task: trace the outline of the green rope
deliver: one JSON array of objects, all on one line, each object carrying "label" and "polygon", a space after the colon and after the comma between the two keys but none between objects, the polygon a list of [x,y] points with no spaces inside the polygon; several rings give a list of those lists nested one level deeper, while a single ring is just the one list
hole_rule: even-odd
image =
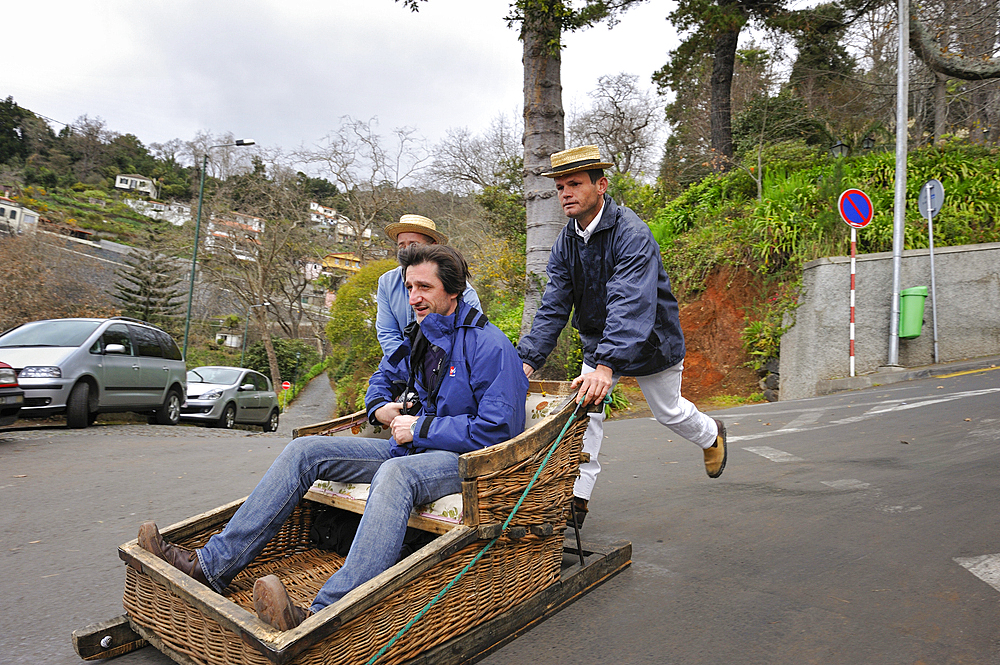
[{"label": "green rope", "polygon": [[[492,539],[447,585],[416,614],[410,621],[399,630],[395,636],[368,661],[366,665],[373,665],[382,656],[420,619],[444,596],[446,592],[456,584],[482,557],[501,537],[497,536]],[[526,488],[503,525],[503,534],[507,531],[509,524],[517,512],[542,471],[576,417],[582,402],[581,400],[571,414],[561,432],[552,445]]]}]

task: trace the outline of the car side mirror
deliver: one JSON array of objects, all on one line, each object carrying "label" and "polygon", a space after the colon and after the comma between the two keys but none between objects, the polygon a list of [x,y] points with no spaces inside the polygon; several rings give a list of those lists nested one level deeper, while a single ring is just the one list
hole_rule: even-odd
[{"label": "car side mirror", "polygon": [[108,344],[105,348],[105,354],[125,354],[126,352],[124,345],[120,344]]},{"label": "car side mirror", "polygon": [[241,385],[239,389],[241,391],[251,391],[255,390],[255,388],[254,384],[250,383],[246,383],[242,385]]}]

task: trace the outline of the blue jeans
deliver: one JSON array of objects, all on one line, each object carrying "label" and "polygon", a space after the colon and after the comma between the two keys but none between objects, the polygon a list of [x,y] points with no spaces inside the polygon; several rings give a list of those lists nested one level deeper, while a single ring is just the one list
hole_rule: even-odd
[{"label": "blue jeans", "polygon": [[338,600],[350,591],[394,565],[401,550],[409,514],[413,507],[462,490],[458,472],[458,454],[446,451],[433,451],[402,457],[390,458],[390,440],[350,437],[310,436],[295,439],[286,446],[248,498],[236,512],[221,533],[214,536],[198,552],[202,568],[211,585],[221,592],[262,550],[289,517],[300,500],[316,480],[372,483],[364,514],[344,565],[321,588],[309,609],[316,612]]}]

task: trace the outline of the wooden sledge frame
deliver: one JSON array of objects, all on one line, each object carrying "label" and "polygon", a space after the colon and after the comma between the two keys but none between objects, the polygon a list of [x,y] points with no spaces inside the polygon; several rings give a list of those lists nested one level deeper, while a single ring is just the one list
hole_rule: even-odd
[{"label": "wooden sledge frame", "polygon": [[[569,405],[564,405],[559,411],[512,440],[460,457],[460,475],[467,480],[463,484],[464,524],[451,526],[430,545],[413,554],[289,632],[276,631],[253,614],[183,574],[142,549],[134,539],[119,548],[119,554],[127,565],[183,599],[188,605],[236,635],[275,664],[284,664],[339,630],[345,624],[378,606],[382,601],[463,548],[500,535],[500,523],[480,523],[476,478],[522,463],[546,447],[555,438],[567,418]],[[493,618],[472,627],[421,656],[443,649],[461,659],[452,662],[467,662],[510,640],[518,633],[630,565],[631,547],[627,542],[608,549],[584,548],[585,561],[565,567],[556,582]],[[125,616],[74,632],[73,641],[80,656],[86,660],[112,657],[143,646],[147,640],[178,663],[196,662],[163,642],[155,633]],[[241,505],[242,499],[178,523],[162,531],[167,540],[177,541],[225,523]],[[547,537],[553,535],[552,524],[511,528],[506,537],[516,539],[534,536]],[[316,433],[356,421],[358,414],[334,421],[299,429],[297,435]],[[506,626],[507,635],[496,634],[497,626]],[[337,506],[356,511],[362,501],[350,506]],[[322,496],[323,503],[330,503],[330,497]],[[418,659],[413,662],[443,662]]]}]

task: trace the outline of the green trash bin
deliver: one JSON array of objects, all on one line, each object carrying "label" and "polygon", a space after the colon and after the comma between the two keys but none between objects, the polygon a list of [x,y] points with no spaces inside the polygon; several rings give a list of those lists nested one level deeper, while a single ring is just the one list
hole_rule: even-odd
[{"label": "green trash bin", "polygon": [[925,300],[928,295],[928,286],[918,286],[900,291],[900,308],[899,337],[905,339],[920,337],[922,328]]}]

